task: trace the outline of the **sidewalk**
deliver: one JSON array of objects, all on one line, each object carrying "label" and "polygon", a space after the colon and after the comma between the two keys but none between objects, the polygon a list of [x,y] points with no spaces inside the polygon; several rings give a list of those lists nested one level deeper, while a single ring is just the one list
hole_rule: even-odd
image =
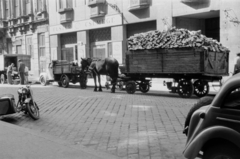
[{"label": "sidewalk", "polygon": [[24,128],[13,125],[0,121],[0,125],[1,129],[0,134],[0,149],[1,159],[24,159],[28,158],[33,159],[114,159],[118,157],[103,152],[99,152],[96,150],[91,150],[84,147],[80,145],[71,145],[65,141],[61,140],[49,135],[41,133],[41,134],[33,131],[29,129]]}]

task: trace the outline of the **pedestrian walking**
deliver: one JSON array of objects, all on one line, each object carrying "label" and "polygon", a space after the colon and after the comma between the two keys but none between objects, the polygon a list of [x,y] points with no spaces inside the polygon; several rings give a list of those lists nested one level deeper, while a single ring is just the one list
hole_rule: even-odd
[{"label": "pedestrian walking", "polygon": [[23,85],[24,85],[25,71],[25,65],[20,58],[18,61],[19,63],[18,72],[20,76],[20,84]]},{"label": "pedestrian walking", "polygon": [[13,71],[14,63],[10,63],[12,64],[8,66],[7,73],[7,80],[8,84],[12,84],[13,83],[12,79],[12,75]]},{"label": "pedestrian walking", "polygon": [[27,66],[25,66],[25,84],[28,84],[28,80],[29,72],[28,74],[29,70]]}]

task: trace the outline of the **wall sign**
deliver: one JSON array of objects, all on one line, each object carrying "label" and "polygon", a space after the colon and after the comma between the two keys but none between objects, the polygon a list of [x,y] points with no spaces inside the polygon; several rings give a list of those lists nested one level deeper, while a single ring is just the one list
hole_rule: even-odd
[{"label": "wall sign", "polygon": [[53,34],[65,33],[70,32],[85,30],[88,30],[98,28],[109,27],[111,26],[122,25],[122,14],[118,14],[116,15],[108,16],[95,18],[87,20],[81,21],[75,21],[71,23],[68,23],[54,26],[50,26],[50,35]]}]

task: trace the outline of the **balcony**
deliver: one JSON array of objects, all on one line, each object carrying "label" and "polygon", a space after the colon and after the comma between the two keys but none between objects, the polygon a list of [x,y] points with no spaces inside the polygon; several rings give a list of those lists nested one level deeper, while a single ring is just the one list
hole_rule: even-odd
[{"label": "balcony", "polygon": [[105,7],[102,5],[98,5],[96,6],[92,6],[90,12],[90,17],[93,18],[98,17],[105,16],[106,12],[105,11]]},{"label": "balcony", "polygon": [[72,21],[73,21],[73,8],[62,8],[58,10],[58,12],[60,15],[60,23],[66,23]]},{"label": "balcony", "polygon": [[194,3],[199,2],[199,0],[181,0],[182,3]]},{"label": "balcony", "polygon": [[105,3],[106,0],[88,0],[88,6],[91,6],[103,3]]},{"label": "balcony", "polygon": [[143,9],[144,8],[148,8],[150,4],[149,1],[150,0],[130,0],[130,2],[129,11]]}]

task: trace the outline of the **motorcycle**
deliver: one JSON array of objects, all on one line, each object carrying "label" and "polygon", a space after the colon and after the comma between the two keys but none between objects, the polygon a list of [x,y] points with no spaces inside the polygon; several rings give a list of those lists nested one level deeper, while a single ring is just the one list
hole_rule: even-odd
[{"label": "motorcycle", "polygon": [[31,85],[27,85],[18,89],[18,97],[19,95],[18,101],[16,106],[14,95],[10,94],[1,95],[0,98],[0,115],[4,115],[16,113],[23,112],[26,114],[30,114],[29,115],[32,119],[36,120],[40,118],[39,108],[35,101],[33,97],[33,92],[30,86]]}]

